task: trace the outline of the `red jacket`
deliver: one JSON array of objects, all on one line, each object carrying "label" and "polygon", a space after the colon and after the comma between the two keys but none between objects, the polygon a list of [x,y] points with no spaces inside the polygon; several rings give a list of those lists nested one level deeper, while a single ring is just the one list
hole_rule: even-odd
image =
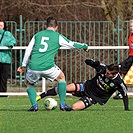
[{"label": "red jacket", "polygon": [[133,56],[133,34],[130,34],[128,41],[129,51],[129,56]]}]

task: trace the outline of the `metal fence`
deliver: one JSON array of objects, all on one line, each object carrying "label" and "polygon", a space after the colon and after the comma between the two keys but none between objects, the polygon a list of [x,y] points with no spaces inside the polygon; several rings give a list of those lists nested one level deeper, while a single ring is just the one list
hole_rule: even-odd
[{"label": "metal fence", "polygon": [[[118,15],[117,22],[118,23],[115,23],[111,21],[58,21],[59,25],[58,32],[66,36],[68,39],[79,42],[86,43],[90,46],[127,46],[128,41],[129,29],[129,21],[124,21],[120,24],[120,19]],[[118,63],[125,59],[128,55],[128,49],[92,49],[87,53],[83,50],[76,50],[78,49],[71,50],[61,49],[57,55],[56,56],[55,61],[58,66],[63,70],[66,76],[66,79],[68,83],[80,81],[82,81],[86,79],[90,79],[93,75],[94,77],[95,72],[92,68],[85,65],[84,60],[87,58],[95,59],[107,64],[114,63]],[[7,21],[8,30],[11,31],[17,40],[17,45],[15,46],[27,46],[30,40],[35,33],[41,30],[45,29],[45,21],[29,21],[23,22],[22,17],[21,15],[19,24],[15,23],[17,22]],[[22,87],[23,85],[23,79],[24,75],[19,75],[21,74],[17,73],[17,69],[19,65],[23,58],[24,52],[25,51],[21,49],[19,50],[12,50],[12,61],[9,78],[8,81],[8,86],[18,86]]]}]

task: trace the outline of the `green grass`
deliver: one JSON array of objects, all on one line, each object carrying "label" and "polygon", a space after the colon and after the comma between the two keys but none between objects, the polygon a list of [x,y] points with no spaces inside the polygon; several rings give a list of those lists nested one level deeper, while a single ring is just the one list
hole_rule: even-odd
[{"label": "green grass", "polygon": [[[111,98],[108,102],[108,103],[103,106],[98,105],[98,104],[87,109],[82,111],[76,111],[66,112],[60,111],[58,107],[57,109],[52,111],[48,111],[44,109],[43,103],[44,99],[38,102],[39,106],[39,111],[37,112],[28,112],[27,109],[29,109],[31,105],[27,97],[21,97],[19,96],[17,97],[0,98],[0,133],[132,133],[133,131],[133,111],[124,111],[123,108],[123,104],[122,100],[114,100]],[[68,105],[72,105],[77,99],[77,98],[69,96],[67,98],[67,103]],[[130,109],[132,109],[133,103],[132,101],[133,99],[129,99]],[[59,98],[58,97],[54,97],[58,102]]]}]

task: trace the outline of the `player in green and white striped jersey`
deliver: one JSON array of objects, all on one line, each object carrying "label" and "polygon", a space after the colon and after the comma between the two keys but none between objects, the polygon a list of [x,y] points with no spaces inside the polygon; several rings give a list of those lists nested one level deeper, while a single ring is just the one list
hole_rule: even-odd
[{"label": "player in green and white striped jersey", "polygon": [[55,64],[54,59],[55,56],[60,48],[61,47],[63,47],[69,49],[76,48],[81,49],[88,50],[88,45],[72,41],[71,41],[64,36],[56,32],[58,28],[57,21],[56,19],[52,17],[48,17],[46,24],[46,30],[41,31],[35,34],[31,40],[25,52],[25,53],[22,64],[18,69],[19,72],[22,73],[24,72],[24,69],[27,65],[28,63],[28,67],[26,75],[27,85],[27,91],[32,107],[28,110],[31,111],[36,111],[38,110],[38,106],[36,102],[36,91],[34,85],[41,77],[43,77],[52,81],[56,80],[58,83],[58,92],[60,99],[60,110],[71,111],[71,108],[65,104],[66,97],[66,85],[65,76],[64,74],[59,67]]}]

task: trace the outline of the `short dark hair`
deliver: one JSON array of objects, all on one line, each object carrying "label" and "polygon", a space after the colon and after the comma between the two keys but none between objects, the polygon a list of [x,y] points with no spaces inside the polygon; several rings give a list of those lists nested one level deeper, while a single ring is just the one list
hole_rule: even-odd
[{"label": "short dark hair", "polygon": [[107,65],[107,69],[113,74],[116,74],[120,72],[120,69],[118,64],[109,64],[111,65]]},{"label": "short dark hair", "polygon": [[46,21],[46,26],[49,27],[54,27],[54,28],[58,26],[57,21],[56,19],[52,17],[48,17]]}]

